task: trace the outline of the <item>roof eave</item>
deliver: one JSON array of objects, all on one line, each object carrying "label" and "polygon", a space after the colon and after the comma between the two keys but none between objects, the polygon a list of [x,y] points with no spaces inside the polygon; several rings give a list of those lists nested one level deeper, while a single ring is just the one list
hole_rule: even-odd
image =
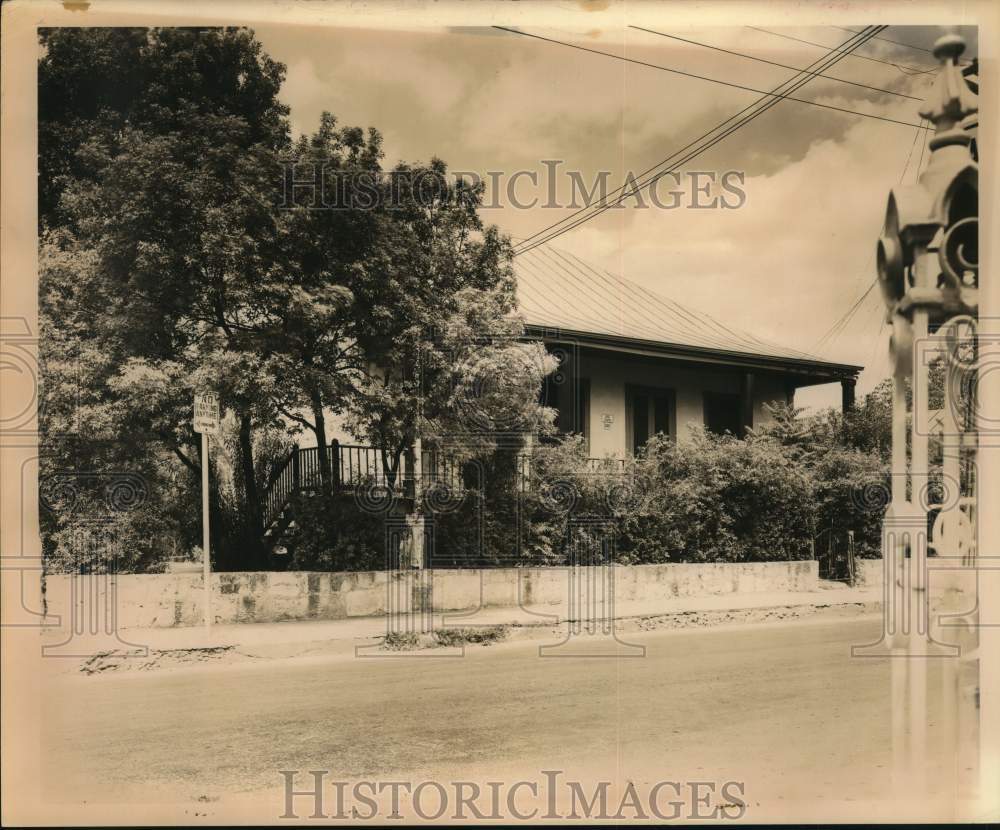
[{"label": "roof eave", "polygon": [[855,378],[863,370],[862,366],[807,359],[715,349],[607,334],[572,330],[529,323],[525,325],[526,335],[533,338],[562,341],[572,340],[586,346],[613,351],[643,354],[651,356],[705,363],[724,363],[752,368],[761,368],[808,376],[800,386]]}]

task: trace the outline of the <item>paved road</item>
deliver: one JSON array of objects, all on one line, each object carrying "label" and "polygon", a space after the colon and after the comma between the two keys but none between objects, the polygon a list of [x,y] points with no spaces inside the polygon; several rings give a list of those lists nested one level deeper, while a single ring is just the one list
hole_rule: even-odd
[{"label": "paved road", "polygon": [[[889,673],[887,661],[849,658],[851,644],[876,640],[878,618],[831,622],[803,622],[693,631],[654,631],[624,635],[647,648],[644,659],[540,659],[535,642],[515,642],[471,649],[462,659],[405,659],[277,660],[223,667],[75,678],[54,683],[44,703],[48,726],[44,741],[56,786],[98,802],[160,797],[221,804],[280,786],[279,769],[329,770],[332,778],[467,780],[502,775],[536,779],[542,769],[564,769],[566,777],[621,776],[642,780],[745,780],[750,820],[771,815],[784,804],[809,805],[821,817],[824,804],[844,799],[859,805],[886,792],[889,772]],[[273,817],[282,810],[275,797]]]}]

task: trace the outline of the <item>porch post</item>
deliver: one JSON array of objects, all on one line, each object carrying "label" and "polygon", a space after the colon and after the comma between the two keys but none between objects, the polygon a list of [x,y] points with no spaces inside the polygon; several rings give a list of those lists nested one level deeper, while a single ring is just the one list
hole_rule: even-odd
[{"label": "porch post", "polygon": [[853,377],[841,379],[842,395],[842,412],[845,414],[855,409],[855,397],[856,379]]}]

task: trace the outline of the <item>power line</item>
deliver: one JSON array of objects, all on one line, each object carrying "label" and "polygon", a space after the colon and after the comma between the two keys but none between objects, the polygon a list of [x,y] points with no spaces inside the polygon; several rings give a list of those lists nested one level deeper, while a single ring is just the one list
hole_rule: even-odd
[{"label": "power line", "polygon": [[[876,277],[866,290],[850,309],[835,322],[812,348],[813,352],[818,349],[824,344],[829,346],[846,328],[849,321],[861,304],[877,283],[879,277]],[[913,142],[912,142],[898,182],[901,185],[906,175],[917,141],[921,134],[921,130],[917,129],[915,133]],[[916,168],[915,179],[919,176],[926,141],[921,147],[921,151]],[[870,267],[874,254],[870,254],[866,268]],[[884,232],[884,222],[880,234]]]},{"label": "power line", "polygon": [[[688,77],[760,94],[767,95],[775,94],[755,88],[652,63],[610,53],[536,34],[501,26],[493,26],[493,28],[594,54]],[[777,97],[822,108],[912,127],[920,126],[913,123],[839,107],[786,95]]]},{"label": "power line", "polygon": [[[929,54],[933,54],[933,50],[907,43],[902,42],[879,36],[876,36],[875,39],[912,49],[918,51],[924,52]],[[832,27],[842,31],[858,33],[856,31],[845,27],[834,26]]]},{"label": "power line", "polygon": [[877,277],[867,288],[851,307],[812,348],[814,352],[829,341],[833,339],[843,330],[860,307],[863,302],[874,288],[877,283]]},{"label": "power line", "polygon": [[[782,82],[770,93],[766,94],[685,146],[641,173],[640,179],[658,168],[662,167],[690,148],[704,141],[708,142],[677,162],[676,166],[684,163],[717,143],[776,104],[782,97],[774,95],[785,86],[794,91],[800,88],[815,76],[811,68],[819,66],[821,70],[829,68],[847,56],[851,51],[864,43],[870,35],[880,30],[876,28],[852,44],[856,37],[850,38],[838,47],[830,49],[826,55],[812,63],[808,70],[802,70],[794,77]],[[589,210],[591,206],[585,206],[564,219],[557,222],[532,235],[521,245],[515,255],[519,254],[545,243],[595,217],[657,180],[671,171],[662,171],[625,194],[628,181],[610,195],[621,194],[615,202],[597,207],[593,212],[574,221],[574,217]],[[760,107],[757,111],[743,118],[734,125],[727,128],[730,123],[739,119],[756,107]],[[573,223],[551,233],[548,232],[568,222]],[[724,132],[709,140],[709,136],[724,128]],[[540,240],[531,242],[541,236]]]},{"label": "power line", "polygon": [[[922,74],[933,74],[938,70],[934,69],[924,69],[903,65],[889,61],[869,56],[855,54],[853,57],[894,67],[899,71],[909,75]],[[785,34],[753,26],[747,26],[747,28],[775,36],[821,48],[830,48],[822,44]]]},{"label": "power line", "polygon": [[[785,64],[712,45],[635,25],[629,25],[630,28],[667,38],[755,61],[795,71],[801,71],[800,67]],[[817,72],[816,76],[873,91],[914,100],[921,100],[923,99],[895,91],[868,85]]]},{"label": "power line", "polygon": [[[760,107],[758,111],[748,116],[678,162],[677,166],[712,146],[777,103],[778,98],[770,98],[765,95],[714,127],[682,148],[641,173],[640,179],[658,168],[662,167],[682,153],[700,142],[708,140],[711,135],[755,108]],[[567,227],[550,234],[526,247],[522,244],[520,253],[547,242],[589,220],[638,191],[638,188],[625,194],[628,181],[610,195],[621,194],[615,202],[605,206],[598,206],[594,212],[575,221]],[[822,69],[828,68],[850,53],[841,49],[856,38],[852,37],[839,47],[830,50],[827,55],[813,62],[808,70],[823,64]],[[783,82],[774,88],[773,93],[787,86],[795,91],[809,81],[814,74],[804,69],[798,75]],[[571,220],[591,207],[585,206],[566,218],[555,223],[529,237],[526,243]],[[640,186],[644,187],[654,182],[671,171],[663,171]],[[863,38],[849,48],[856,48],[864,42]]]}]

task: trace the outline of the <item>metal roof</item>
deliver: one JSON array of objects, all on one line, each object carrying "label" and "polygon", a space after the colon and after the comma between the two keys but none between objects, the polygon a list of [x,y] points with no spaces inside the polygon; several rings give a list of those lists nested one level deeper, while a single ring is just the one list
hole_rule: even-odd
[{"label": "metal roof", "polygon": [[798,364],[806,363],[821,368],[858,370],[862,368],[834,363],[813,355],[776,344],[724,323],[705,313],[648,290],[633,282],[590,265],[574,255],[544,244],[514,258],[519,309],[529,327],[590,334],[609,338],[679,347],[685,351],[742,355]]}]

